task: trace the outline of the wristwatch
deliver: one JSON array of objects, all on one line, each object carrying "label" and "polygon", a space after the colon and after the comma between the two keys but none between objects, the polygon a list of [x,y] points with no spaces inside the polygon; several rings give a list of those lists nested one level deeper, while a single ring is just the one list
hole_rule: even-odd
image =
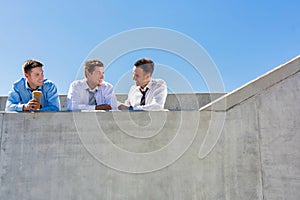
[{"label": "wristwatch", "polygon": [[129,105],[128,110],[132,111],[134,109],[132,108],[134,107],[130,106]]}]

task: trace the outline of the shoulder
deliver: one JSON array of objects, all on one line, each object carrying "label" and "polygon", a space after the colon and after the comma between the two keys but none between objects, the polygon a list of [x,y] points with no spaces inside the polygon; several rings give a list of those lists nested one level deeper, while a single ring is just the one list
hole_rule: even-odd
[{"label": "shoulder", "polygon": [[48,79],[44,79],[43,81],[44,85],[54,85],[54,82]]},{"label": "shoulder", "polygon": [[54,82],[50,80],[46,79],[43,81],[43,86],[45,89],[56,88],[56,86]]},{"label": "shoulder", "polygon": [[26,81],[26,78],[21,78],[19,79],[14,82],[13,83],[14,86],[21,85],[25,85]]},{"label": "shoulder", "polygon": [[104,81],[101,83],[101,87],[102,86],[105,88],[113,88],[113,85],[108,82]]},{"label": "shoulder", "polygon": [[82,86],[86,86],[87,84],[85,79],[81,79],[83,80],[77,80],[73,81],[70,85],[74,87],[77,86],[78,87]]},{"label": "shoulder", "polygon": [[12,90],[17,91],[21,91],[25,89],[26,87],[26,78],[21,78],[17,80],[18,81],[13,82],[12,86]]},{"label": "shoulder", "polygon": [[166,82],[162,79],[152,79],[151,82],[153,85],[164,86],[166,86]]},{"label": "shoulder", "polygon": [[135,84],[130,87],[130,91],[134,91],[139,89],[139,86],[136,86]]}]

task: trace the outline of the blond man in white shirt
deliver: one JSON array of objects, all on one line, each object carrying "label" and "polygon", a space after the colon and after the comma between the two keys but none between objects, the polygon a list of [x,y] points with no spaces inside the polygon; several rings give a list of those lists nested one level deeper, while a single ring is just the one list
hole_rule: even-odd
[{"label": "blond man in white shirt", "polygon": [[78,110],[117,110],[117,101],[114,92],[113,86],[109,83],[104,81],[104,66],[102,62],[98,60],[94,59],[94,60],[87,60],[84,66],[86,79],[81,80],[77,80],[71,83],[70,86],[67,98],[67,110],[71,111]]},{"label": "blond man in white shirt", "polygon": [[120,110],[160,110],[164,109],[164,105],[166,100],[167,94],[167,86],[164,80],[160,79],[152,79],[152,75],[154,70],[154,65],[153,61],[147,58],[143,58],[139,60],[134,64],[133,73],[133,80],[135,81],[135,85],[132,86],[129,92],[128,97],[124,104],[119,105],[118,108]]}]

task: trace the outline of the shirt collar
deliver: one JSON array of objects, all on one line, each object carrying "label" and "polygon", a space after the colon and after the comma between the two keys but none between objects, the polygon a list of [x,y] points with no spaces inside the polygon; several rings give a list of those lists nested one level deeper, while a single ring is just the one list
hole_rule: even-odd
[{"label": "shirt collar", "polygon": [[28,90],[33,91],[37,90],[41,91],[42,90],[42,86],[40,86],[36,89],[32,89],[30,88],[28,83],[26,79],[25,83],[26,81],[25,88]]},{"label": "shirt collar", "polygon": [[142,90],[140,86],[137,88],[140,89],[143,91],[145,91],[147,87],[148,88],[149,88],[150,91],[153,86],[153,80],[151,79],[147,85],[146,85]]},{"label": "shirt collar", "polygon": [[85,80],[84,85],[85,83],[84,87],[85,89],[92,92],[95,92],[101,89],[99,88],[102,86],[96,86],[93,90],[89,88],[88,83],[87,85],[87,80]]}]

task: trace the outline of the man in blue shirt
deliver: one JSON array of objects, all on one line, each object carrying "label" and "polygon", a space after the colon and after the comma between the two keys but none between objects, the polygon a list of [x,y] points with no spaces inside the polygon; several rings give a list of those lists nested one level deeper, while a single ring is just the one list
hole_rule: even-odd
[{"label": "man in blue shirt", "polygon": [[[60,105],[59,98],[57,93],[57,89],[53,82],[44,78],[43,65],[42,63],[36,60],[31,59],[24,62],[23,66],[24,77],[13,83],[12,87],[8,94],[8,98],[6,104],[6,111],[34,111],[38,110],[43,111],[60,111]],[[42,91],[42,97],[40,102],[32,98],[32,91]]]},{"label": "man in blue shirt", "polygon": [[85,72],[86,79],[78,80],[71,83],[67,97],[67,110],[71,111],[82,110],[117,110],[117,101],[114,93],[114,89],[112,85],[104,80],[104,66],[101,61],[96,59],[92,59],[85,62],[84,68]]}]

